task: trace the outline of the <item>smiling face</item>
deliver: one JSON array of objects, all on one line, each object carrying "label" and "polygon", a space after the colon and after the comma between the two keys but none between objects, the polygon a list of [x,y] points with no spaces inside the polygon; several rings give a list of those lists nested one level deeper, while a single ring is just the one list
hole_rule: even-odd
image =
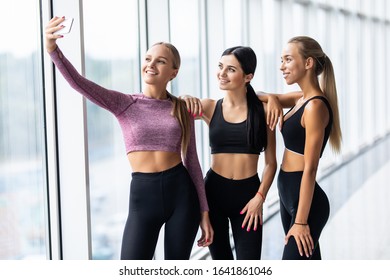
[{"label": "smiling face", "polygon": [[217,76],[219,84],[219,88],[222,90],[232,90],[244,88],[247,82],[250,82],[253,76],[252,74],[247,75],[244,73],[240,64],[236,57],[232,54],[228,55],[225,55],[221,57],[218,67]]},{"label": "smiling face", "polygon": [[305,65],[306,61],[299,52],[298,44],[294,43],[288,43],[282,52],[280,70],[282,71],[284,79],[285,79],[287,84],[290,85],[295,83],[299,83],[304,77],[306,72],[306,68]]},{"label": "smiling face", "polygon": [[145,56],[144,60],[142,64],[142,76],[145,83],[151,85],[165,85],[171,80],[177,76],[178,70],[174,66],[174,58],[172,53],[169,48],[162,44],[158,44],[151,47],[147,52]]}]

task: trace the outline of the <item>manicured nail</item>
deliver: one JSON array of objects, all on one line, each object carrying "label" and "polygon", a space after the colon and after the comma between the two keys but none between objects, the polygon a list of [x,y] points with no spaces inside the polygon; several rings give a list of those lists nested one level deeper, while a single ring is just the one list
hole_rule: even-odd
[{"label": "manicured nail", "polygon": [[204,114],[201,112],[200,115],[201,116]]}]

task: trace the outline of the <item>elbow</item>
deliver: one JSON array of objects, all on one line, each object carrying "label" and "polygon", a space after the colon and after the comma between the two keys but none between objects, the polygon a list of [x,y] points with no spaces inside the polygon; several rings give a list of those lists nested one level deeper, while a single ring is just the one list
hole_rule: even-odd
[{"label": "elbow", "polygon": [[275,158],[274,160],[268,161],[266,162],[264,170],[267,170],[273,173],[274,174],[276,173],[277,167],[277,162]]},{"label": "elbow", "polygon": [[318,170],[318,165],[312,165],[308,166],[305,166],[304,171],[304,173],[311,177],[315,178]]}]

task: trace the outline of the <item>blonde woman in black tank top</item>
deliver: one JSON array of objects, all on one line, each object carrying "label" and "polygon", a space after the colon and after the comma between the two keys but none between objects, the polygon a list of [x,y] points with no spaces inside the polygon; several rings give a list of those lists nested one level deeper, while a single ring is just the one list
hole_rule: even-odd
[{"label": "blonde woman in black tank top", "polygon": [[[278,176],[278,187],[280,199],[280,210],[282,222],[285,233],[285,244],[282,259],[321,259],[319,240],[322,231],[329,217],[330,205],[327,196],[316,181],[317,170],[321,156],[329,139],[335,152],[339,152],[341,144],[341,136],[337,100],[337,94],[332,64],[329,58],[323,51],[320,45],[314,39],[304,36],[291,38],[282,53],[282,61],[280,69],[287,84],[298,84],[302,92],[278,95],[259,94],[259,99],[274,104],[279,102],[284,108],[293,107],[285,115],[280,116],[281,124],[281,130],[285,144],[285,149],[280,172]],[[270,122],[275,123],[275,116],[270,116]],[[321,80],[317,79],[320,74]]]}]

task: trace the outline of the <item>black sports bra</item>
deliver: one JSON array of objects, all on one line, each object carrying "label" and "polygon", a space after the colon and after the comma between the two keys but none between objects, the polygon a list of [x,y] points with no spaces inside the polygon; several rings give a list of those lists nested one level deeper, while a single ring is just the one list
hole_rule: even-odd
[{"label": "black sports bra", "polygon": [[235,153],[256,154],[260,154],[260,151],[252,148],[249,146],[247,138],[247,122],[246,120],[240,123],[230,123],[226,121],[223,117],[222,109],[222,105],[223,99],[217,101],[214,113],[210,122],[209,127],[209,139],[211,150],[211,154],[222,153]]},{"label": "black sports bra", "polygon": [[[284,140],[285,146],[287,149],[302,155],[304,154],[305,140],[305,128],[301,124],[301,120],[305,107],[308,103],[310,101],[314,99],[319,99],[323,101],[326,105],[329,111],[329,121],[326,127],[321,151],[320,156],[321,157],[328,140],[332,126],[333,120],[333,113],[330,105],[328,101],[325,97],[321,96],[314,96],[306,101],[301,107],[284,122],[281,132]],[[294,105],[284,116],[285,116],[295,107]]]}]

